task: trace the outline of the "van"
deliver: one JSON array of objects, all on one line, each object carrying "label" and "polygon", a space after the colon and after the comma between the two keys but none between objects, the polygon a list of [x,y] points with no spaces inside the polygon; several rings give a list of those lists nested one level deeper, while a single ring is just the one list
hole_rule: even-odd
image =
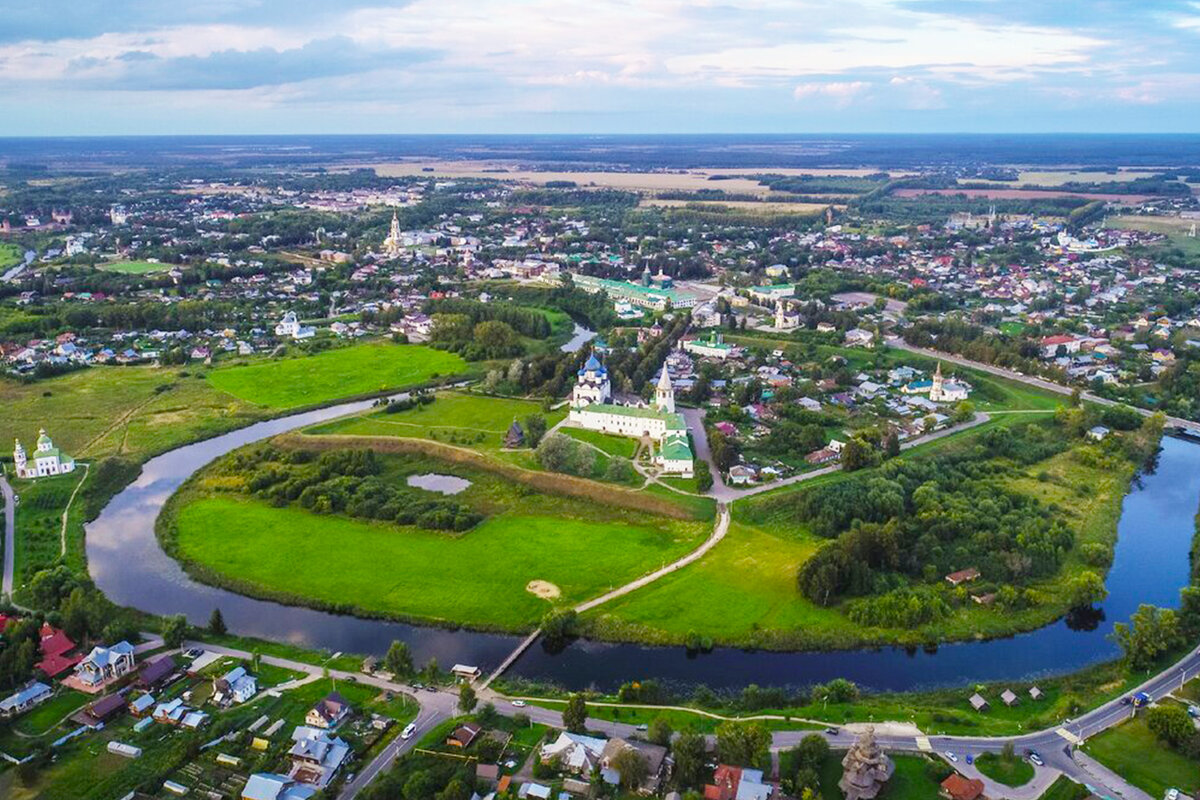
[{"label": "van", "polygon": [[412,737],[415,732],[415,724],[409,723],[401,733],[401,738],[406,740]]}]

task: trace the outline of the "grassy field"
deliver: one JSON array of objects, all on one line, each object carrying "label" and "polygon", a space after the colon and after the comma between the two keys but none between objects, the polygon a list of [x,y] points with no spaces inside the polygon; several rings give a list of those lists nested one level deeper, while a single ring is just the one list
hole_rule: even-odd
[{"label": "grassy field", "polygon": [[1032,764],[1017,756],[1007,760],[996,754],[986,753],[979,756],[975,763],[980,772],[992,779],[1005,785],[1015,787],[1022,786],[1032,780],[1035,772]]},{"label": "grassy field", "polygon": [[[699,561],[660,580],[654,584],[595,610],[586,619],[594,636],[678,645],[694,630],[721,644],[781,649],[832,648],[892,642],[920,645],[926,642],[969,639],[977,635],[1000,636],[1044,626],[1068,610],[1063,603],[1054,601],[1065,583],[1088,568],[1079,555],[1080,546],[1091,541],[1113,546],[1121,505],[1132,473],[1127,464],[1114,469],[1083,464],[1069,451],[1025,469],[1007,481],[1007,487],[1035,497],[1058,513],[1076,532],[1076,546],[1057,575],[1030,586],[1048,601],[1034,608],[1005,612],[971,603],[957,608],[950,617],[920,629],[864,628],[852,622],[835,607],[821,608],[799,595],[795,581],[797,568],[823,543],[792,518],[786,498],[825,483],[846,479],[838,472],[795,487],[741,501],[734,505],[734,521],[725,539]],[[929,445],[954,446],[952,437]]]},{"label": "grassy field", "polygon": [[290,409],[316,405],[340,398],[365,395],[419,385],[435,378],[448,376],[464,371],[466,364],[458,355],[418,345],[398,345],[387,343],[370,343],[326,351],[312,356],[221,367],[210,372],[207,379],[214,388],[257,405],[273,409]]},{"label": "grassy field", "polygon": [[139,460],[188,442],[249,424],[266,415],[237,398],[213,388],[201,375],[185,370],[141,366],[135,367],[95,367],[28,384],[0,378],[0,438],[7,442],[19,437],[28,449],[33,445],[42,426],[53,437],[55,444],[78,459],[94,459],[111,455],[125,455]]},{"label": "grassy field", "polygon": [[[17,529],[14,569],[14,582],[17,587],[24,585],[38,571],[53,566],[63,554],[62,513],[75,489],[86,476],[81,468],[72,473],[29,481],[14,481],[13,489],[21,499],[16,517]],[[82,563],[71,563],[76,567],[82,567]]]},{"label": "grassy field", "polygon": [[135,260],[133,261],[124,261],[110,262],[99,265],[99,268],[105,271],[127,274],[145,274],[168,271],[178,266],[166,263]]},{"label": "grassy field", "polygon": [[452,391],[438,393],[434,402],[428,405],[419,405],[410,410],[394,413],[374,412],[333,421],[307,429],[308,434],[337,434],[371,436],[395,436],[430,439],[445,442],[467,444],[477,450],[498,451],[503,445],[503,437],[515,418],[525,428],[524,419],[531,414],[543,414],[549,428],[567,415],[564,409],[544,413],[541,404],[533,401],[492,397]]},{"label": "grassy field", "polygon": [[601,432],[568,426],[564,426],[560,431],[573,438],[593,445],[609,455],[632,459],[638,447],[639,440],[634,438],[617,436]]},{"label": "grassy field", "polygon": [[1164,796],[1167,789],[1174,788],[1193,796],[1200,790],[1200,764],[1170,749],[1156,738],[1146,725],[1143,718],[1136,718],[1089,739],[1085,751],[1133,784],[1156,798]]},{"label": "grassy field", "polygon": [[63,719],[88,703],[92,698],[84,693],[71,690],[62,690],[56,695],[19,718],[14,724],[14,729],[25,736],[40,736],[58,725]]},{"label": "grassy field", "polygon": [[[537,621],[554,604],[577,603],[656,568],[695,547],[709,533],[708,523],[672,521],[579,499],[536,492],[480,471],[428,460],[402,460],[403,467],[386,472],[387,480],[403,481],[403,474],[434,471],[467,477],[473,484],[454,499],[490,516],[467,533],[455,534],[310,512],[298,507],[276,508],[240,494],[220,493],[213,489],[225,480],[219,474],[178,496],[179,510],[166,513],[172,552],[206,576],[256,594],[279,597],[322,607],[353,607],[362,613],[508,630],[522,629]],[[559,597],[543,600],[526,589],[536,579],[556,586]],[[224,535],[229,529],[241,532],[235,538]]]},{"label": "grassy field", "polygon": [[23,260],[23,252],[21,248],[15,244],[4,242],[0,242],[0,270],[6,269],[15,265]]},{"label": "grassy field", "polygon": [[1188,220],[1177,217],[1131,216],[1110,217],[1107,223],[1108,227],[1113,228],[1137,230],[1167,235],[1172,246],[1178,247],[1191,256],[1200,256],[1200,237],[1190,237],[1188,233],[1197,220]]}]

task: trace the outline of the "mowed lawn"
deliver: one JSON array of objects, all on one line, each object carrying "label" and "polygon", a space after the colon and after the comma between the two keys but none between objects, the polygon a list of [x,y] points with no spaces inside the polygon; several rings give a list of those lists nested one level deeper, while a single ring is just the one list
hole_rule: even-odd
[{"label": "mowed lawn", "polygon": [[180,265],[166,263],[134,260],[136,261],[126,261],[112,262],[99,265],[100,270],[127,274],[146,274],[167,271]]},{"label": "mowed lawn", "polygon": [[27,449],[34,446],[39,428],[44,427],[58,446],[78,459],[90,459],[119,453],[138,458],[262,419],[263,412],[230,395],[217,390],[193,371],[142,366],[98,366],[27,384],[0,378],[0,438],[9,443],[19,437]]},{"label": "mowed lawn", "polygon": [[603,606],[587,615],[601,635],[613,638],[643,638],[651,642],[678,643],[692,630],[711,637],[719,644],[751,644],[751,635],[757,631],[804,629],[808,633],[824,628],[841,628],[846,622],[837,611],[819,608],[799,595],[795,583],[796,568],[813,554],[821,541],[805,533],[787,534],[753,527],[734,521],[724,539],[701,560],[660,579],[653,584]]},{"label": "mowed lawn", "polygon": [[544,413],[540,403],[525,400],[491,397],[451,391],[438,393],[433,404],[417,406],[409,410],[395,413],[378,412],[338,420],[307,429],[305,433],[420,438],[434,438],[446,442],[452,437],[468,440],[482,433],[485,439],[476,443],[485,448],[501,448],[503,437],[515,418],[524,429],[526,416],[542,413],[548,429],[566,416],[565,408]]},{"label": "mowed lawn", "polygon": [[470,532],[458,535],[311,513],[295,507],[276,508],[257,501],[215,496],[192,501],[179,511],[176,543],[183,560],[198,562],[217,572],[272,592],[281,592],[329,603],[350,603],[369,612],[515,630],[532,625],[552,606],[525,590],[531,580],[549,581],[561,589],[560,603],[582,601],[654,569],[700,544],[708,526],[655,521],[636,523],[508,512],[492,516]]},{"label": "mowed lawn", "polygon": [[626,458],[633,458],[640,441],[635,438],[618,436],[588,429],[565,426],[560,431],[573,438],[593,445],[611,456],[618,456]]},{"label": "mowed lawn", "polygon": [[458,355],[418,345],[401,345],[389,343],[370,343],[326,351],[310,356],[222,367],[208,373],[208,382],[217,389],[258,405],[276,409],[288,409],[314,405],[332,400],[418,385],[436,377],[456,374],[464,370],[467,363]]},{"label": "mowed lawn", "polygon": [[1147,726],[1143,717],[1138,717],[1089,739],[1085,749],[1089,754],[1136,786],[1156,798],[1163,797],[1168,788],[1176,788],[1193,797],[1200,789],[1200,764],[1176,752],[1157,739]]}]

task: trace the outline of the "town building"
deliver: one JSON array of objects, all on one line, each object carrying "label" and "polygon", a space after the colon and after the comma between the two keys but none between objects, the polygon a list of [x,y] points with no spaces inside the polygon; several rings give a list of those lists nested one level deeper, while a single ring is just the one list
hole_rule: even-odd
[{"label": "town building", "polygon": [[722,334],[718,331],[714,330],[696,339],[687,340],[682,343],[682,349],[686,352],[703,357],[713,358],[723,360],[730,358],[735,352],[734,346],[725,342]]},{"label": "town building", "polygon": [[44,429],[40,429],[36,448],[30,460],[19,440],[16,440],[14,450],[14,464],[18,478],[29,479],[71,473],[75,468],[75,460],[56,447]]},{"label": "town building", "polygon": [[569,417],[571,423],[587,429],[626,437],[649,439],[659,447],[654,462],[665,473],[691,477],[695,468],[685,420],[676,412],[673,386],[665,363],[655,390],[655,404],[653,408],[642,408],[611,403],[612,391],[607,371],[593,355],[578,374],[577,384],[573,392]]},{"label": "town building", "polygon": [[301,340],[314,337],[316,332],[314,327],[308,326],[303,326],[294,311],[288,311],[274,329],[277,336],[291,338],[295,340]]}]

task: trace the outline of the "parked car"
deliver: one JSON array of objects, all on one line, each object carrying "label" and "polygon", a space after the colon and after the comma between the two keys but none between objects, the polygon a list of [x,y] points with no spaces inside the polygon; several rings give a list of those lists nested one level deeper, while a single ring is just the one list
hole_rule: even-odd
[{"label": "parked car", "polygon": [[945,751],[945,756],[952,762],[957,763],[958,757],[953,753],[949,751]]},{"label": "parked car", "polygon": [[515,707],[522,708],[526,707],[527,704],[526,701],[518,699],[519,700],[513,700],[511,704]]},{"label": "parked car", "polygon": [[1044,762],[1040,755],[1036,752],[1031,751],[1028,757],[1030,762],[1037,766],[1044,766]]},{"label": "parked car", "polygon": [[839,733],[839,729],[835,727],[827,727],[824,732],[829,735],[834,736]]}]

